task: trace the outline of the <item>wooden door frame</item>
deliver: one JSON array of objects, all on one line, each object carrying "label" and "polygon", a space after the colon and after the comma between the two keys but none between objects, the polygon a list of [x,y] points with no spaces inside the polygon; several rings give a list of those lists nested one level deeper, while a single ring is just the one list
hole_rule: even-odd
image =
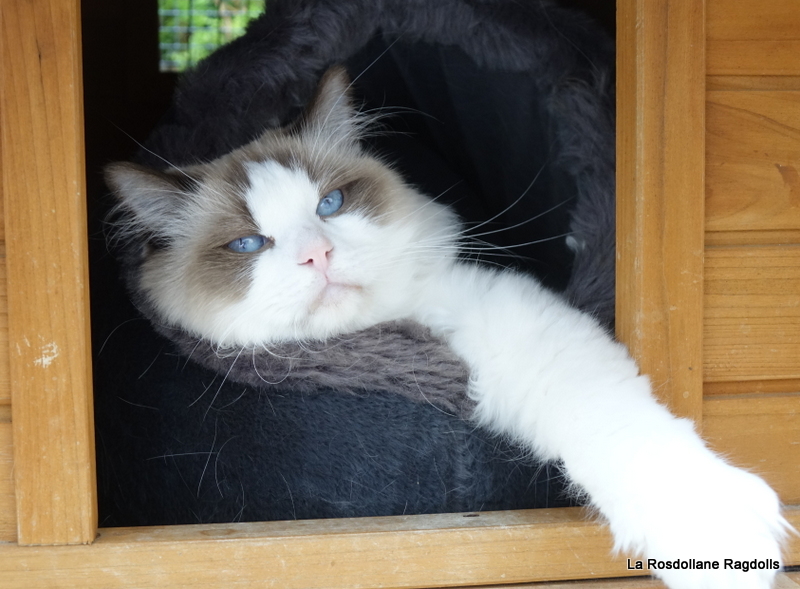
[{"label": "wooden door frame", "polygon": [[617,244],[616,323],[618,339],[627,345],[644,373],[650,377],[656,394],[677,415],[693,419],[700,429],[702,425],[702,385],[704,212],[705,186],[705,0],[617,0]]},{"label": "wooden door frame", "polygon": [[83,99],[79,0],[58,1],[36,0],[30,2],[13,0],[0,5],[0,35],[3,57],[0,84],[1,143],[8,289],[8,328],[18,541],[23,544],[68,544],[92,541],[97,528],[89,308],[88,251],[83,130]]},{"label": "wooden door frame", "polygon": [[[79,0],[5,0],[0,7],[0,35],[3,45],[0,79],[0,148],[6,230],[17,543],[0,544],[0,569],[4,581],[18,587],[117,587],[263,586],[271,582],[282,587],[425,587],[625,576],[625,557],[610,558],[611,539],[606,529],[577,508],[493,513],[98,530],[90,362]],[[618,333],[654,381],[658,395],[678,413],[702,421],[702,295],[704,120],[704,0],[618,0],[618,307]],[[794,543],[787,562],[800,563],[800,545]],[[800,510],[789,510],[790,521],[800,526]]]}]

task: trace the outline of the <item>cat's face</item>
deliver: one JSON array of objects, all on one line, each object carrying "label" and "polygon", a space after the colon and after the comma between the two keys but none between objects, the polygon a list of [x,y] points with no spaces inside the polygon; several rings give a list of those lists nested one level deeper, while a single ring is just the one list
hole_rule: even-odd
[{"label": "cat's face", "polygon": [[319,339],[404,316],[413,303],[415,284],[429,277],[450,256],[457,225],[451,213],[410,188],[391,170],[359,148],[359,126],[346,95],[347,79],[342,69],[329,70],[302,122],[290,129],[268,131],[258,140],[208,164],[159,172],[128,164],[113,164],[106,169],[107,181],[119,197],[121,217],[120,235],[144,243],[138,286],[165,321],[225,346],[248,346],[288,340]]}]

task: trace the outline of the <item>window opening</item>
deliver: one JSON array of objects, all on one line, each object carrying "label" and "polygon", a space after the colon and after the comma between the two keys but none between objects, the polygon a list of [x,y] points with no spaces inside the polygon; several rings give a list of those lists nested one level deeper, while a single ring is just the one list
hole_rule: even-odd
[{"label": "window opening", "polygon": [[248,22],[264,11],[266,0],[159,0],[159,22],[160,72],[180,72],[192,66],[218,48],[243,34]]}]

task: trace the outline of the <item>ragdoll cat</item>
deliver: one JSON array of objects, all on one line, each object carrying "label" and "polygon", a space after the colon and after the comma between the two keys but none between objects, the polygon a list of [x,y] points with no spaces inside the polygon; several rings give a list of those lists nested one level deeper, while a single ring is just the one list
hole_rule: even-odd
[{"label": "ragdoll cat", "polygon": [[119,237],[146,235],[137,287],[160,320],[214,343],[220,350],[267,349],[284,341],[319,341],[393,320],[414,320],[441,336],[470,369],[469,393],[476,404],[472,418],[483,427],[507,436],[544,459],[561,460],[574,484],[609,522],[617,547],[660,560],[691,559],[720,561],[720,570],[655,570],[671,588],[769,588],[776,570],[723,570],[723,559],[780,561],[780,544],[786,529],[775,493],[758,477],[728,465],[706,448],[689,421],[677,419],[653,399],[648,382],[624,348],[589,316],[576,311],[530,277],[458,260],[461,227],[453,212],[407,185],[390,167],[364,151],[359,142],[365,121],[349,104],[347,75],[338,67],[326,73],[302,120],[286,128],[267,130],[259,139],[210,163],[158,171],[120,162],[107,167],[107,180],[119,199]]}]

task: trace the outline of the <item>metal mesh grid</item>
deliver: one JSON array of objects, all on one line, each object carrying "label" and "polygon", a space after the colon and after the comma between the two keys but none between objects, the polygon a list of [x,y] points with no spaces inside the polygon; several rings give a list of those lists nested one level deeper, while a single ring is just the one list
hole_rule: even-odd
[{"label": "metal mesh grid", "polygon": [[179,72],[190,67],[222,45],[241,35],[249,21],[263,12],[266,0],[159,0],[159,25],[160,71]]}]

